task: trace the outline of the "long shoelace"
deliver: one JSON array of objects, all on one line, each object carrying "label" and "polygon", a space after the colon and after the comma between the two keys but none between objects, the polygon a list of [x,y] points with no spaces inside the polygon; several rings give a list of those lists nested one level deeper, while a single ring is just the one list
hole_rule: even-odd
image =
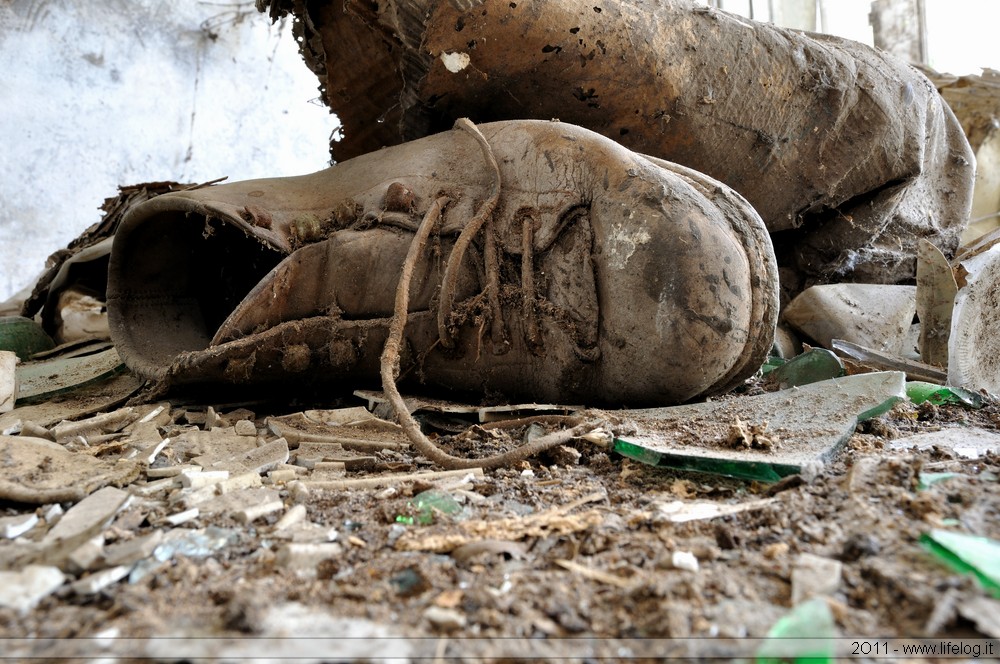
[{"label": "long shoelace", "polygon": [[[383,389],[402,427],[418,452],[433,462],[450,469],[476,468],[491,469],[510,465],[601,428],[602,421],[587,421],[567,429],[547,434],[506,452],[483,458],[456,457],[444,451],[424,434],[397,389],[396,382],[400,369],[400,349],[407,318],[410,284],[415,267],[435,226],[440,222],[445,206],[452,200],[446,196],[440,196],[433,202],[420,223],[408,249],[395,295],[394,310],[380,362],[380,371]],[[490,313],[491,332],[494,342],[505,340],[499,295],[499,254],[492,225],[493,213],[500,195],[501,183],[499,165],[487,140],[470,120],[461,117],[454,126],[469,133],[478,143],[491,170],[493,177],[490,194],[473,219],[462,230],[451,252],[442,280],[437,320],[440,344],[448,349],[455,346],[448,325],[461,263],[467,249],[481,229],[486,229],[485,247],[486,281],[484,292]],[[526,248],[522,264],[522,286],[526,289],[524,310],[526,318],[529,345],[537,343],[538,335],[535,313],[531,252],[533,237],[533,219],[525,218],[521,245]]]}]

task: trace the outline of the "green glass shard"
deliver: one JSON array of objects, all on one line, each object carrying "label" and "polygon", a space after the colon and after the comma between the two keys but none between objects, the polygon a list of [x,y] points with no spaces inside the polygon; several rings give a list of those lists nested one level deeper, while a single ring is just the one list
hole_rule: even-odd
[{"label": "green glass shard", "polygon": [[920,473],[918,488],[920,490],[924,490],[935,484],[955,478],[964,476],[960,473],[945,472],[943,473]]},{"label": "green glass shard", "polygon": [[809,384],[844,376],[846,372],[843,364],[839,357],[827,349],[812,349],[789,360],[774,370],[772,378],[777,381],[781,389]]},{"label": "green glass shard", "polygon": [[765,363],[760,368],[761,375],[765,376],[776,370],[786,363],[786,360],[776,355],[770,355]]},{"label": "green glass shard", "polygon": [[921,536],[920,541],[923,546],[940,561],[957,572],[974,576],[993,598],[1000,598],[1000,542],[984,537],[936,529]]},{"label": "green glass shard", "polygon": [[758,650],[755,659],[756,664],[774,664],[792,662],[807,662],[819,663],[835,661],[837,632],[832,613],[826,601],[822,598],[814,598],[797,606],[789,613],[777,621],[768,633],[767,640]]},{"label": "green glass shard", "polygon": [[906,384],[907,397],[916,405],[926,402],[936,405],[951,404],[961,405],[975,409],[983,408],[983,400],[981,396],[971,391],[956,387],[945,386],[921,381],[911,381]]},{"label": "green glass shard", "polygon": [[887,399],[871,408],[860,412],[857,416],[857,421],[861,422],[876,418],[890,411],[898,403],[903,400],[902,396],[897,395]]},{"label": "green glass shard", "polygon": [[621,439],[615,439],[612,450],[622,455],[650,465],[685,471],[706,473],[747,480],[753,480],[770,483],[776,482],[787,476],[797,474],[800,470],[799,466],[776,463],[760,462],[746,462],[735,460],[727,460],[705,457],[694,457],[657,452]]},{"label": "green glass shard", "polygon": [[52,339],[48,336],[40,325],[33,320],[19,316],[2,316],[0,320],[0,350],[6,350],[14,352],[20,360],[27,361],[33,354],[52,349],[55,345]]},{"label": "green glass shard", "polygon": [[408,567],[392,575],[389,579],[389,583],[400,597],[411,597],[419,594],[428,588],[428,581],[417,567]]},{"label": "green glass shard", "polygon": [[59,394],[67,393],[127,371],[116,349],[112,347],[104,351],[85,356],[66,358],[57,358],[20,364],[17,368],[17,376],[20,386],[18,393],[18,405],[49,398]]},{"label": "green glass shard", "polygon": [[837,378],[767,394],[665,408],[617,411],[614,415],[634,421],[635,432],[615,440],[613,450],[622,455],[653,466],[721,475],[770,483],[801,471],[802,465],[830,462],[854,431],[858,421],[884,413],[905,397],[905,375],[900,372],[883,372]]},{"label": "green glass shard", "polygon": [[416,524],[423,525],[428,525],[434,522],[436,514],[454,514],[461,511],[461,507],[449,493],[443,491],[431,489],[418,494],[407,504],[414,514],[410,515],[400,515],[396,517],[396,522],[411,525]]}]

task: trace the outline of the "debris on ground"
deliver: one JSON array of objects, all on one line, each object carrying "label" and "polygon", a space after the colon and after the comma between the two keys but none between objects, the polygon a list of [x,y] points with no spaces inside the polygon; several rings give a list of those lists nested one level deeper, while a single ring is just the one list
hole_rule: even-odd
[{"label": "debris on ground", "polygon": [[949,340],[948,380],[950,384],[985,389],[995,394],[1000,393],[1000,342],[995,331],[1000,323],[1000,289],[996,288],[1000,280],[1000,231],[996,231],[960,253],[956,260],[955,270],[961,281],[954,303]]},{"label": "debris on ground", "polygon": [[18,399],[28,403],[33,399],[37,400],[57,395],[63,392],[101,379],[122,372],[124,366],[116,349],[106,342],[94,347],[81,349],[80,354],[69,353],[46,359],[34,357],[32,362],[22,364],[18,371]]},{"label": "debris on ground", "polygon": [[9,352],[13,352],[20,360],[25,360],[39,353],[54,348],[55,344],[39,323],[27,318],[19,316],[2,316],[0,320],[0,349]]},{"label": "debris on ground", "polygon": [[6,413],[13,409],[15,404],[18,392],[18,383],[16,369],[18,357],[13,351],[2,350],[0,353],[0,414]]},{"label": "debris on ground", "polygon": [[0,455],[3,459],[4,472],[0,477],[0,499],[35,504],[80,500],[96,489],[109,484],[124,485],[139,476],[140,464],[127,459],[108,460],[88,455],[68,451],[65,446],[48,440],[21,436],[0,436]]},{"label": "debris on ground", "polygon": [[[44,404],[23,405],[8,413],[22,433],[4,436],[2,458],[26,468],[4,476],[6,502],[0,503],[0,569],[6,570],[0,624],[7,633],[93,637],[94,641],[30,641],[13,652],[65,656],[111,652],[123,638],[153,634],[212,636],[190,653],[234,652],[241,635],[274,635],[266,616],[285,610],[345,629],[382,630],[401,652],[422,652],[413,637],[489,637],[460,643],[489,657],[512,651],[493,639],[515,635],[596,635],[633,646],[632,637],[766,637],[786,613],[818,596],[838,607],[833,620],[839,633],[919,634],[938,596],[909,582],[914,573],[958,584],[953,612],[942,616],[939,631],[959,624],[992,629],[978,602],[990,599],[929,558],[905,532],[959,532],[996,539],[997,453],[985,448],[973,462],[942,444],[914,444],[889,452],[889,445],[961,418],[996,436],[1000,410],[989,396],[978,410],[951,402],[911,404],[902,374],[872,374],[831,379],[782,390],[763,378],[749,390],[700,405],[704,416],[669,419],[664,411],[601,411],[619,439],[612,448],[600,435],[569,442],[577,455],[550,451],[510,469],[437,471],[401,436],[399,426],[344,398],[341,406],[292,410],[262,402],[211,405],[175,398],[87,413],[92,384],[51,399],[71,421],[26,418]],[[773,467],[783,453],[824,459],[753,481],[636,462],[616,451],[631,435],[672,434],[711,420],[711,412],[727,412],[719,441],[738,419],[751,441],[749,450],[719,444],[719,457],[754,455]],[[490,455],[558,426],[571,408],[509,405],[506,420],[484,422],[478,408],[440,402],[424,425],[451,454]],[[691,586],[734,594],[695,603],[680,591]],[[162,641],[144,641],[144,656],[162,657]],[[858,425],[856,418],[895,402],[897,407]],[[754,448],[752,436],[773,436],[773,448]],[[297,652],[267,641],[278,657]],[[99,648],[96,638],[110,630],[117,636]],[[691,442],[710,439],[690,428]],[[685,449],[675,436],[670,454]]]},{"label": "debris on ground", "polygon": [[960,404],[970,408],[981,408],[983,404],[982,395],[957,387],[950,387],[922,381],[911,381],[906,384],[907,397],[915,406],[924,403],[939,405],[946,403]]},{"label": "debris on ground", "polygon": [[930,242],[922,240],[918,246],[916,282],[916,313],[919,319],[920,333],[918,338],[920,358],[925,363],[941,367],[948,366],[949,341],[954,305],[958,287],[954,270],[942,252]]},{"label": "debris on ground", "polygon": [[[462,638],[463,651],[495,657],[518,652],[501,640],[513,636],[600,635],[609,645],[640,649],[633,637],[710,637],[724,651],[726,640],[796,633],[800,612],[832,607],[830,617],[808,614],[832,634],[942,635],[958,628],[995,637],[989,594],[969,577],[927,557],[914,533],[955,534],[995,541],[1000,410],[992,394],[947,384],[947,370],[916,361],[917,340],[900,314],[896,323],[860,338],[883,353],[831,337],[834,352],[805,345],[786,329],[785,356],[768,360],[769,372],[704,403],[638,410],[533,403],[482,405],[351,389],[291,408],[289,398],[224,403],[198,394],[145,389],[106,341],[85,340],[42,351],[13,364],[15,381],[29,387],[1,417],[0,460],[0,566],[8,592],[0,594],[0,631],[93,639],[70,643],[27,641],[12,653],[55,656],[110,653],[123,638],[147,635],[205,636],[188,654],[235,652],[242,635],[268,638],[287,629],[286,617],[307,615],[318,624],[384,636],[394,653],[423,653],[420,638]],[[468,458],[469,468],[439,470],[395,418],[399,403],[421,433],[451,457]],[[474,463],[556,435],[561,442],[488,472]],[[298,653],[293,646],[268,641],[265,647],[280,656]],[[162,641],[143,644],[144,657],[163,657]],[[903,371],[869,372],[874,357]],[[930,579],[954,589],[943,605]],[[580,657],[613,651],[589,648]],[[715,601],[694,600],[711,590]]]}]

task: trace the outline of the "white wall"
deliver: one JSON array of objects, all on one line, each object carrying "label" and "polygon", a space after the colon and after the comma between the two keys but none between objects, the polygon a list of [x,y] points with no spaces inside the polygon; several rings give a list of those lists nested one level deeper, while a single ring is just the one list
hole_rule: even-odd
[{"label": "white wall", "polygon": [[289,25],[273,25],[248,2],[181,0],[17,0],[0,2],[0,301],[35,280],[47,257],[100,218],[99,205],[122,185],[158,180],[205,181],[228,175],[231,180],[311,172],[328,165],[328,136],[338,123],[318,102],[317,80],[300,59]]},{"label": "white wall", "polygon": [[925,0],[925,7],[928,38],[928,56],[930,66],[940,71],[959,75],[968,74],[980,74],[982,68],[1000,69],[1000,40],[997,35],[1000,30],[1000,3],[995,0]]}]

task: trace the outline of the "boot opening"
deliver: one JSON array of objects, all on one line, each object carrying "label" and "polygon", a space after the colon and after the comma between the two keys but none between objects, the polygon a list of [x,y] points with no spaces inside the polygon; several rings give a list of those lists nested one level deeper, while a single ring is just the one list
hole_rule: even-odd
[{"label": "boot opening", "polygon": [[[170,202],[164,198],[148,203],[146,210],[136,209],[136,216],[123,225],[115,241],[109,274],[109,311],[113,337],[123,357],[133,369],[149,377],[161,378],[173,360],[182,352],[203,350],[208,347],[217,329],[238,304],[283,257],[283,253],[267,246],[234,224],[215,217],[175,209],[165,209]],[[163,211],[148,210],[159,206]]]}]

